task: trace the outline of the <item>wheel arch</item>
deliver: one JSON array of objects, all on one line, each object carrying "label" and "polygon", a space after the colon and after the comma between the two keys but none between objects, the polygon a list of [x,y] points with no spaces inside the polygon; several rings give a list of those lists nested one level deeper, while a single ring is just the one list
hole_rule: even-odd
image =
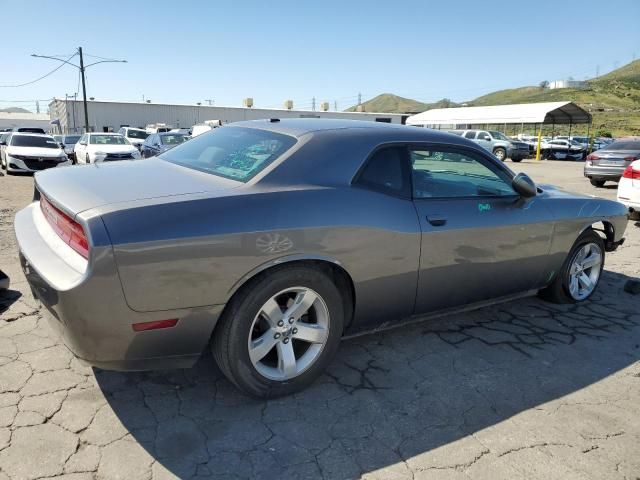
[{"label": "wheel arch", "polygon": [[321,255],[291,255],[284,257],[277,258],[269,261],[256,267],[235,282],[229,290],[227,304],[242,289],[260,276],[274,273],[283,267],[298,266],[306,266],[310,268],[320,269],[332,279],[338,288],[343,299],[344,311],[345,318],[344,325],[346,331],[351,324],[354,316],[356,301],[355,286],[352,277],[346,269],[340,262],[333,258]]}]

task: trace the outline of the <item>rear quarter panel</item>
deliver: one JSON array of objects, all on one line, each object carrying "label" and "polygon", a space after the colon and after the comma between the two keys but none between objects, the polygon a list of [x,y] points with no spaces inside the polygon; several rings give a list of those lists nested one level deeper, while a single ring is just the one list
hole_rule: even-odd
[{"label": "rear quarter panel", "polygon": [[342,266],[352,277],[358,304],[364,307],[356,314],[371,321],[393,315],[411,315],[414,306],[420,239],[417,216],[411,201],[351,187],[323,188],[304,188],[281,191],[234,195],[144,206],[104,214],[103,219],[111,239],[127,303],[136,311],[165,310],[226,303],[240,283],[268,266],[292,259],[326,259]]}]

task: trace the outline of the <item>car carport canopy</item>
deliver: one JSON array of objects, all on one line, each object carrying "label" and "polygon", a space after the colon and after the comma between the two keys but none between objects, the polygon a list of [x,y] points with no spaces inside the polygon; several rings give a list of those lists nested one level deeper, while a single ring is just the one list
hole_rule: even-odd
[{"label": "car carport canopy", "polygon": [[406,121],[407,125],[421,125],[425,126],[438,125],[468,125],[491,124],[591,124],[591,114],[572,102],[543,102],[537,103],[473,107],[447,108],[430,110],[408,117]]}]

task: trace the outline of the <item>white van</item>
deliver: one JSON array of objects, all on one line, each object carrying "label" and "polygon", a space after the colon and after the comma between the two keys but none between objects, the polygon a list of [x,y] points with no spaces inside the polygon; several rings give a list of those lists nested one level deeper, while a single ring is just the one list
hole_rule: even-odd
[{"label": "white van", "polygon": [[145,130],[137,128],[131,127],[121,127],[118,132],[118,133],[122,135],[129,140],[130,143],[140,150],[141,146],[144,141],[149,135]]},{"label": "white van", "polygon": [[191,130],[191,137],[195,137],[203,133],[205,133],[215,128],[222,126],[221,120],[208,120],[198,124],[194,125]]}]

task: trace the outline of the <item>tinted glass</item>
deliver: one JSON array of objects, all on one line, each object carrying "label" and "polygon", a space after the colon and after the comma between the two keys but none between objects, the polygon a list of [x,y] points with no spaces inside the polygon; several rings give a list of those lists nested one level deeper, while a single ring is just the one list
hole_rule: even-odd
[{"label": "tinted glass", "polygon": [[221,127],[193,139],[178,146],[159,156],[162,159],[186,167],[238,181],[245,182],[249,180],[278,158],[296,143],[296,138],[268,131],[250,128],[236,127]]},{"label": "tinted glass", "polygon": [[16,130],[17,132],[30,133],[36,133],[45,134],[46,132],[41,128],[34,128],[28,127],[24,127],[22,128],[17,128]]},{"label": "tinted glass", "polygon": [[479,133],[478,134],[478,139],[483,140],[489,140],[492,138],[485,132],[481,132]]},{"label": "tinted glass", "polygon": [[130,144],[126,138],[122,136],[118,135],[90,135],[90,144],[105,145],[128,145]]},{"label": "tinted glass", "polygon": [[53,149],[60,148],[58,144],[52,137],[44,136],[13,135],[11,141],[11,146],[24,147],[51,148]]},{"label": "tinted glass", "polygon": [[377,190],[381,190],[396,194],[408,194],[408,179],[405,179],[403,164],[406,157],[406,149],[402,147],[393,147],[379,150],[371,156],[358,178],[357,183]]},{"label": "tinted glass", "polygon": [[465,138],[470,139],[474,139],[476,134],[476,132],[466,132],[464,136]]},{"label": "tinted glass", "polygon": [[640,150],[640,141],[618,141],[612,143],[606,147],[606,150]]},{"label": "tinted glass", "polygon": [[163,145],[177,145],[184,142],[187,138],[183,135],[177,134],[167,134],[165,135],[160,135],[160,140]]},{"label": "tinted glass", "polygon": [[143,131],[133,130],[129,130],[127,134],[128,139],[129,138],[142,139],[142,140],[146,139],[149,135],[149,133]]},{"label": "tinted glass", "polygon": [[479,158],[470,154],[453,151],[441,151],[411,150],[411,158],[413,185],[413,198],[480,197],[514,195],[514,190],[510,187],[511,180],[508,173],[498,169],[494,170],[485,165]]},{"label": "tinted glass", "polygon": [[67,144],[74,144],[78,142],[80,138],[80,136],[78,135],[69,135],[64,137],[64,143]]}]

